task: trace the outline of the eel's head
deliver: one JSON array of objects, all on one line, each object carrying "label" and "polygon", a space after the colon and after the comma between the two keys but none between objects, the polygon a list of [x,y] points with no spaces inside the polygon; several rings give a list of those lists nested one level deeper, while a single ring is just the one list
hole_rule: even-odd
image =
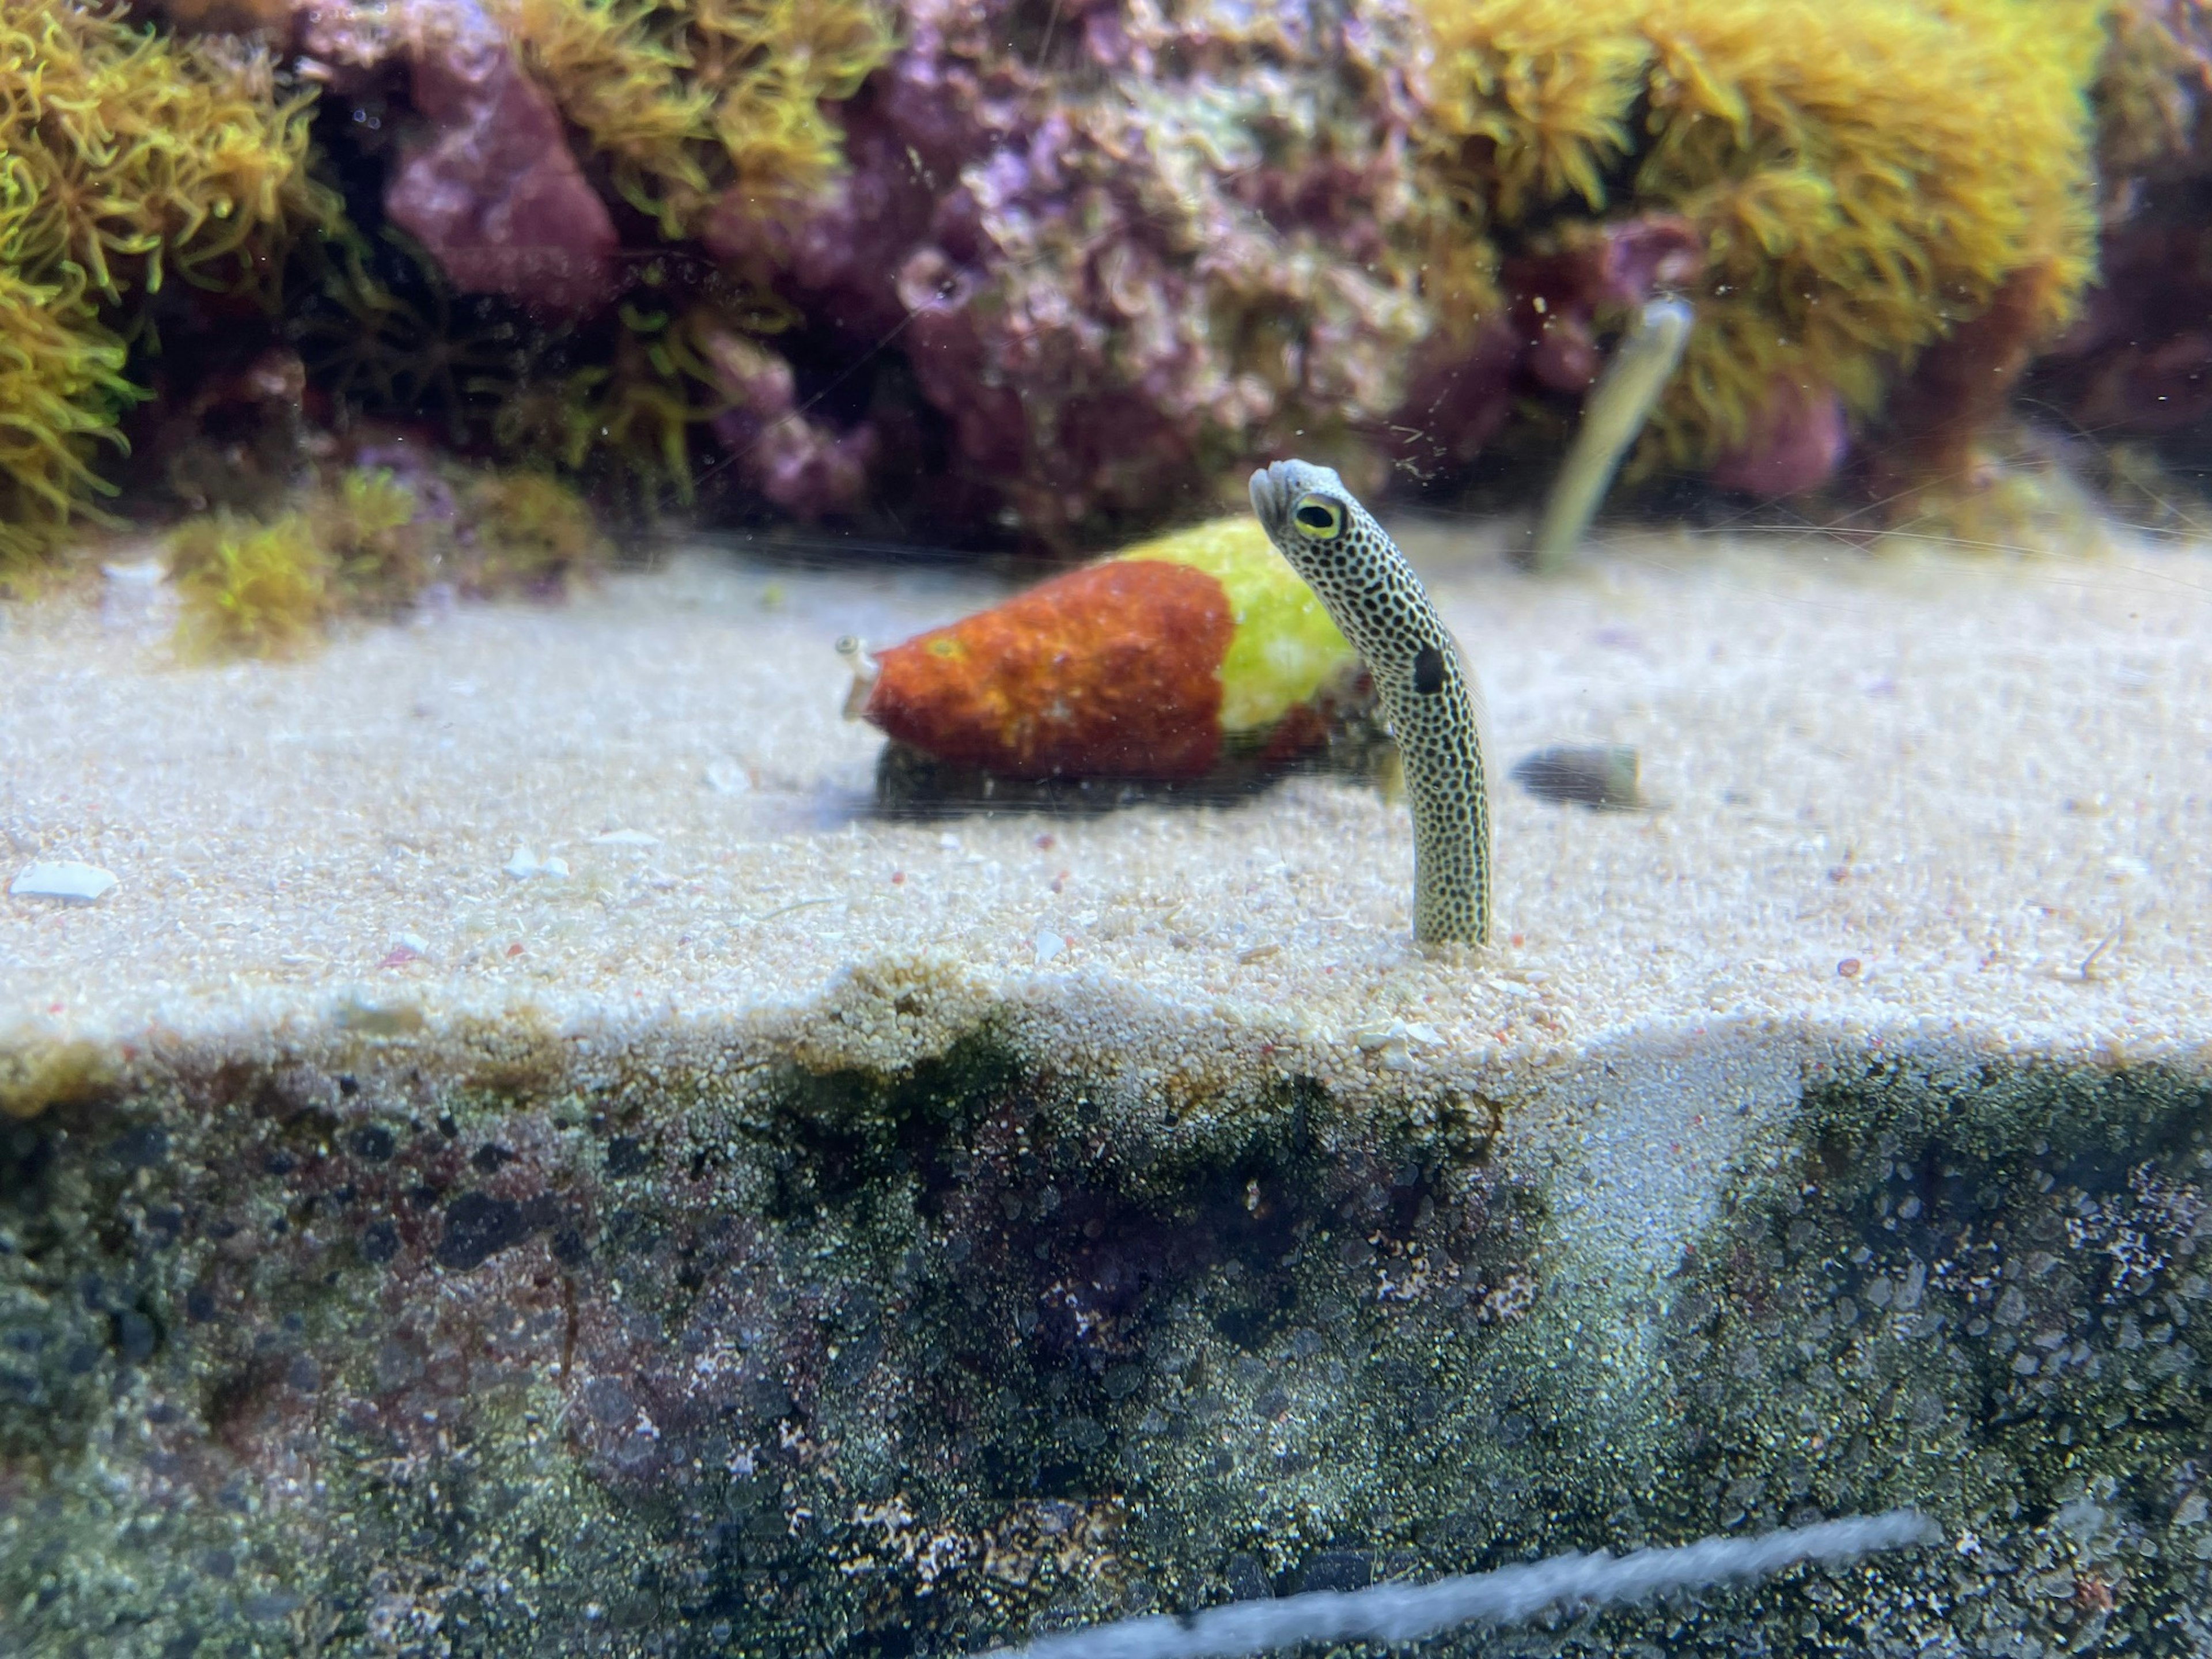
[{"label": "eel's head", "polygon": [[1297,460],[1280,460],[1253,473],[1249,487],[1254,512],[1276,546],[1296,568],[1305,570],[1304,555],[1320,552],[1346,536],[1360,509],[1334,470]]}]

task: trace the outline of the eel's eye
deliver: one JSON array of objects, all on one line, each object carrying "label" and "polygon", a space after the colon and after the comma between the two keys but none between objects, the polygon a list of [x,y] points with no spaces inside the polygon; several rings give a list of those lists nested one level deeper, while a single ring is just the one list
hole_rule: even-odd
[{"label": "eel's eye", "polygon": [[1291,516],[1303,532],[1313,539],[1327,541],[1337,538],[1344,530],[1344,509],[1337,503],[1319,495],[1309,494],[1298,499]]}]

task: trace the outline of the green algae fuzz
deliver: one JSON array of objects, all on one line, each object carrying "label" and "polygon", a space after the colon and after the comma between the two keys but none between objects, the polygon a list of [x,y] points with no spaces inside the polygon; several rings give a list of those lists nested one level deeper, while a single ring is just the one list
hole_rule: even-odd
[{"label": "green algae fuzz", "polygon": [[1115,555],[1116,561],[1153,561],[1185,565],[1215,577],[1227,596],[1235,630],[1218,672],[1223,692],[1219,720],[1224,734],[1234,736],[1268,729],[1292,708],[1307,704],[1357,670],[1357,656],[1310,589],[1268,542],[1266,533],[1248,514],[1209,522],[1144,543]]},{"label": "green algae fuzz", "polygon": [[99,1098],[116,1087],[120,1073],[113,1056],[97,1043],[77,1040],[53,1042],[31,1041],[20,1047],[0,1048],[0,1117],[30,1121],[52,1108],[78,1104]]},{"label": "green algae fuzz", "polygon": [[135,1066],[125,1090],[0,1125],[0,1433],[22,1500],[0,1510],[0,1592],[27,1645],[153,1657],[198,1642],[240,1654],[376,1650],[429,1630],[465,1651],[860,1653],[911,1640],[957,1653],[1142,1611],[1478,1569],[1566,1549],[1625,1549],[1913,1503],[1946,1528],[1948,1547],[1607,1613],[1584,1634],[1611,1651],[1903,1656],[1965,1639],[2179,1654],[2212,1584],[2203,1346],[2212,1307],[2200,1238],[2212,1164],[2203,1078],[1990,1066],[1936,1075],[1866,1058],[1813,1075],[1666,1277],[1621,1279],[1591,1257],[1550,1170],[1516,1167],[1510,1102],[1345,1101],[1306,1076],[1134,1085],[1041,1059],[1000,1018],[956,1017],[913,979],[888,979],[838,1005],[854,1022],[872,1005],[935,1033],[911,1064],[860,1064],[822,1018],[767,1041],[665,1051],[580,1048],[544,1024]]}]

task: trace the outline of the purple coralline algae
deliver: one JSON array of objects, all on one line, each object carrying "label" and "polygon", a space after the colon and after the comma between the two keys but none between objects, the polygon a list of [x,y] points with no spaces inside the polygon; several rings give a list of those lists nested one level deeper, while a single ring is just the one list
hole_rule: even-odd
[{"label": "purple coralline algae", "polygon": [[2212,177],[2212,14],[2197,0],[2121,0],[2110,16],[2110,44],[2096,88],[2100,117],[2098,160],[2102,185],[2100,271],[2075,324],[2032,372],[2035,395],[2061,409],[2080,430],[2108,441],[2134,437],[2179,440],[2212,411],[2212,237],[2205,233],[2204,191]]},{"label": "purple coralline algae", "polygon": [[2061,343],[2050,367],[2074,389],[2069,412],[2085,430],[2106,434],[2160,434],[2183,431],[2212,414],[2212,239],[2203,225],[2164,219],[2130,227],[2118,236],[2107,257],[2104,285],[2089,295],[2083,319]]},{"label": "purple coralline algae", "polygon": [[711,428],[742,476],[764,499],[804,520],[857,510],[863,503],[872,465],[880,447],[876,428],[866,422],[842,431],[810,416],[799,406],[792,365],[758,342],[728,330],[714,330],[705,341],[705,354],[730,407],[714,417]]},{"label": "purple coralline algae", "polygon": [[923,398],[945,418],[952,466],[1000,503],[1001,523],[1053,545],[1158,521],[1179,501],[1206,501],[1215,474],[1234,459],[1334,445],[1358,453],[1398,405],[1407,350],[1428,331],[1402,238],[1414,188],[1407,135],[1416,109],[1407,76],[1421,39],[1407,8],[1365,0],[1296,12],[1225,7],[1176,15],[1155,5],[1067,4],[1048,21],[1010,3],[919,0],[903,9],[903,46],[848,114],[849,170],[809,224],[781,232],[762,226],[742,199],[724,204],[708,239],[725,258],[775,258],[800,306],[869,343],[894,331]]},{"label": "purple coralline algae", "polygon": [[410,52],[412,106],[429,125],[430,137],[406,149],[386,191],[386,209],[392,222],[417,239],[458,289],[498,295],[562,315],[589,313],[613,298],[617,235],[608,210],[584,178],[552,101],[520,69],[504,35],[471,3],[446,9],[447,27]]},{"label": "purple coralline algae", "polygon": [[1722,487],[1765,497],[1780,497],[1815,489],[1832,479],[1850,447],[1845,414],[1840,398],[1832,386],[1778,379],[1765,406],[1744,444],[1717,457],[1710,472],[1712,481]]}]

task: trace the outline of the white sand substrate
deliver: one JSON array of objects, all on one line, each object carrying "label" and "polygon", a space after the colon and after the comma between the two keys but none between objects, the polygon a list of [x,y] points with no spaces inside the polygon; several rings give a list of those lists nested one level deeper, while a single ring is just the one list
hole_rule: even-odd
[{"label": "white sand substrate", "polygon": [[82,860],[118,878],[94,903],[0,896],[0,1043],[313,1041],[318,1030],[422,1030],[509,1018],[635,1042],[774,1029],[820,1053],[892,1065],[992,1008],[1089,1070],[1201,1089],[1253,1070],[1309,1072],[1352,1094],[1444,1088],[1544,1101],[1545,1140],[1573,1151],[1590,1205],[1613,1214],[1655,1267],[1680,1234],[1645,1218],[1668,1182],[1706,1190],[1753,1105],[1794,1100],[1808,1072],[1881,1053],[2205,1067],[2212,1038],[2212,553],[2134,546],[2104,560],[1876,558],[1838,544],[1641,538],[1555,580],[1519,574],[1480,533],[1428,527],[1407,537],[1486,684],[1499,766],[1554,742],[1636,744],[1656,811],[1613,814],[1540,802],[1504,784],[1495,800],[1500,939],[1487,951],[1423,956],[1409,939],[1411,841],[1404,809],[1350,781],[1296,780],[1238,805],[894,823],[870,811],[875,732],[841,719],[840,634],[884,643],[988,603],[1003,587],[940,573],[772,568],[707,547],[556,606],[463,606],[411,625],[359,628],[298,663],[180,665],[161,630],[68,599],[13,611],[0,627],[0,885],[33,860]]}]

